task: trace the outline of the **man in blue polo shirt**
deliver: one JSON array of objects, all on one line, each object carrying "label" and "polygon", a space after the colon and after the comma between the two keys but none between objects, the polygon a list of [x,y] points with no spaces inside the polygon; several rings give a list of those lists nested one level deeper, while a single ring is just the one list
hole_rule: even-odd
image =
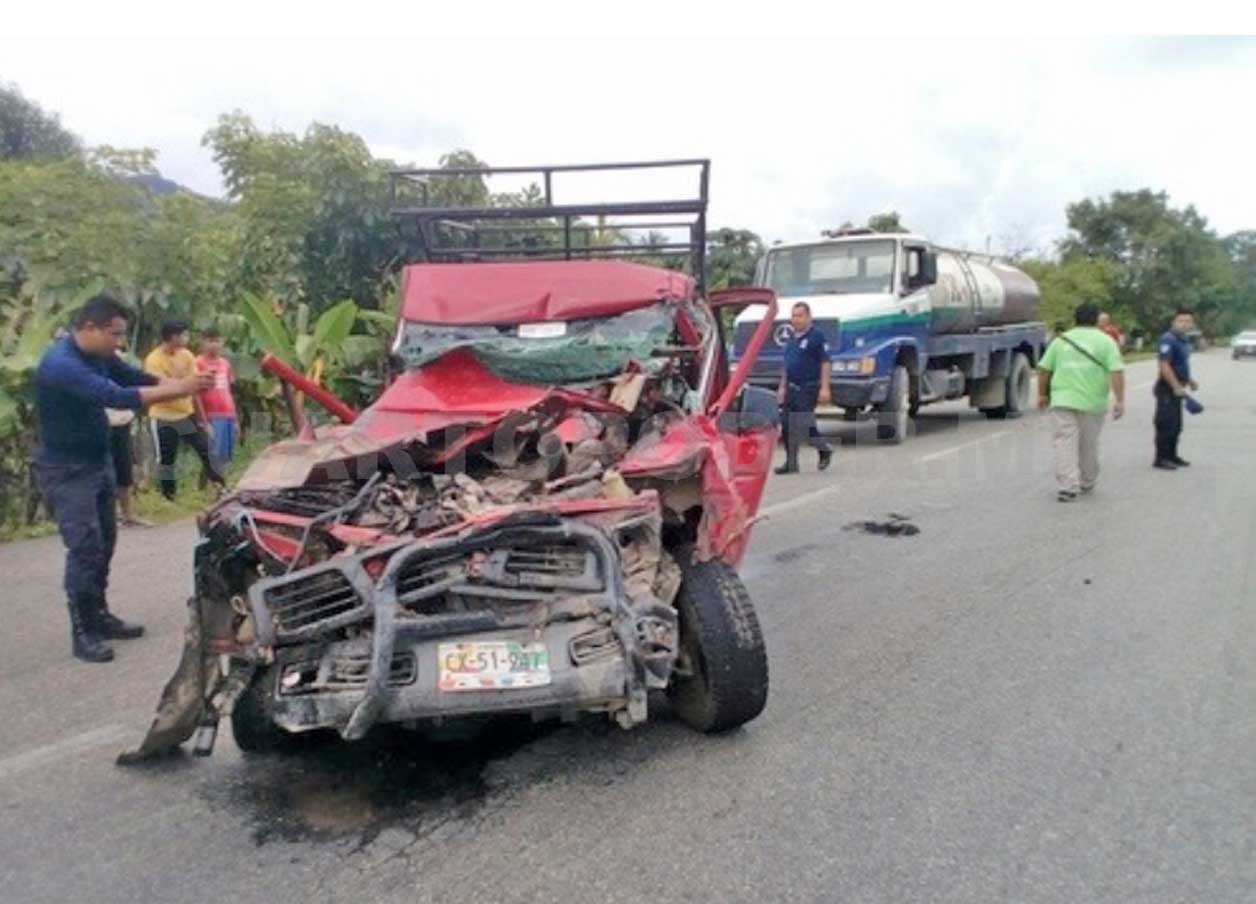
[{"label": "man in blue polo shirt", "polygon": [[1191,377],[1189,360],[1191,351],[1186,337],[1194,327],[1193,311],[1181,307],[1176,313],[1169,331],[1160,338],[1158,349],[1159,378],[1155,385],[1156,410],[1154,419],[1155,433],[1155,456],[1153,467],[1163,470],[1174,470],[1190,465],[1178,455],[1178,444],[1182,428],[1183,401],[1190,390],[1198,390],[1198,385]]},{"label": "man in blue polo shirt", "polygon": [[797,302],[791,310],[792,337],[784,349],[784,368],[778,389],[778,402],[781,406],[782,431],[786,447],[786,462],[774,472],[781,475],[799,471],[798,454],[803,434],[817,450],[819,455],[818,469],[824,471],[831,463],[832,451],[819,432],[815,420],[816,403],[831,404],[831,363],[829,359],[827,342],[820,330],[813,326],[810,308],[806,302]]},{"label": "man in blue polo shirt", "polygon": [[91,662],[107,662],[114,656],[106,640],[141,637],[143,627],[125,622],[109,612],[106,597],[108,574],[116,537],[115,488],[106,408],[135,410],[157,401],[189,395],[207,388],[213,378],[193,376],[183,380],[160,380],[126,364],[116,354],[126,337],[127,311],[109,296],[95,296],[73,315],[71,332],[53,344],[45,353],[34,377],[40,436],[37,460],[40,487],[67,550],[64,584],[67,595],[74,657]]}]

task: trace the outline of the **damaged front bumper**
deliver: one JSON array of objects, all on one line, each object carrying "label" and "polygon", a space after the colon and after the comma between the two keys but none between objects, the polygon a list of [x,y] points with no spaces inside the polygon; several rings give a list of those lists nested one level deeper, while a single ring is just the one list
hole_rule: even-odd
[{"label": "damaged front bumper", "polygon": [[[649,516],[625,521],[610,531],[574,520],[532,517],[461,537],[396,545],[255,583],[249,593],[260,645],[275,649],[273,719],[289,732],[332,727],[349,740],[361,738],[377,722],[411,722],[486,713],[612,711],[625,726],[644,720],[647,689],[665,687],[676,656],[676,611],[654,596],[655,583],[630,589],[625,579],[620,550],[643,546],[657,548],[658,518]],[[442,688],[440,649],[454,641],[465,644],[512,644],[545,650],[545,684],[480,690]]]},{"label": "damaged front bumper", "polygon": [[[625,729],[647,719],[647,691],[667,687],[676,660],[679,630],[673,602],[680,583],[679,568],[661,548],[659,513],[639,506],[578,519],[540,511],[518,512],[488,526],[468,528],[455,535],[369,547],[305,568],[253,581],[246,594],[228,597],[221,589],[248,543],[223,544],[222,527],[198,549],[198,577],[183,663],[167,687],[154,725],[141,748],[121,761],[134,761],[172,749],[200,728],[195,750],[208,754],[219,722],[255,681],[267,720],[288,733],[330,728],[355,741],[379,723],[432,724],[448,718],[511,713],[567,717],[583,712],[607,712]],[[547,668],[527,681],[475,688],[474,668],[455,689],[441,663],[455,646],[533,650]]]}]

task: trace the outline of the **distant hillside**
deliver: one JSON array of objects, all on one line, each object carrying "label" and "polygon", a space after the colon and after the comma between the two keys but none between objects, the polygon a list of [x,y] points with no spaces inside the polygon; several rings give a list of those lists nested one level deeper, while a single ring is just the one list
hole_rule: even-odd
[{"label": "distant hillside", "polygon": [[164,177],[157,173],[151,174],[141,174],[128,177],[128,181],[141,185],[149,190],[154,194],[160,196],[175,194],[181,191],[195,194],[192,190]]}]

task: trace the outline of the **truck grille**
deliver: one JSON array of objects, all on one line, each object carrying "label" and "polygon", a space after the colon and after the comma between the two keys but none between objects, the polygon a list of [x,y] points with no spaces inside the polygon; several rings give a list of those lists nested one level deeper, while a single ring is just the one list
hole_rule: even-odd
[{"label": "truck grille", "polygon": [[[502,572],[518,584],[541,587],[560,586],[567,587],[582,583],[591,576],[596,580],[596,567],[591,555],[584,549],[576,547],[551,546],[545,547],[512,549],[508,551],[502,566]],[[590,589],[601,589],[599,582]]]},{"label": "truck grille", "polygon": [[404,604],[430,595],[434,596],[438,595],[438,589],[450,586],[465,578],[465,565],[461,555],[436,559],[413,559],[402,567],[397,576],[396,585],[398,600]]},{"label": "truck grille", "polygon": [[[321,663],[317,660],[303,661],[290,664],[284,668],[284,679],[280,684],[280,693],[287,696],[324,692],[333,692],[363,688],[369,681],[370,654],[359,654],[334,655]],[[387,683],[389,687],[397,687],[413,684],[417,679],[417,664],[413,653],[394,653]]]},{"label": "truck grille", "polygon": [[[330,660],[327,680],[325,686],[330,689],[340,687],[362,687],[368,682],[370,659],[369,655],[357,655],[353,656],[337,656]],[[414,683],[417,677],[417,668],[414,656],[409,653],[399,653],[393,655],[388,682],[388,686],[400,686]]]},{"label": "truck grille", "polygon": [[352,613],[361,606],[361,599],[347,576],[337,569],[329,569],[266,588],[263,594],[263,601],[269,611],[278,636],[293,635],[320,624]]}]

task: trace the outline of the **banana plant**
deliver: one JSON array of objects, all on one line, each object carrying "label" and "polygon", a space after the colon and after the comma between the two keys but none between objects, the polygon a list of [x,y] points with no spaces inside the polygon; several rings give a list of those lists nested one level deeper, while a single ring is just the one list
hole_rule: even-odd
[{"label": "banana plant", "polygon": [[[301,304],[281,315],[274,304],[256,295],[246,294],[242,299],[241,312],[253,341],[262,350],[270,353],[353,402],[363,401],[378,385],[379,366],[386,353],[386,341],[378,335],[353,334],[353,328],[359,323],[374,323],[369,316],[352,300],[344,300],[327,309],[310,326],[308,306]],[[277,385],[267,383],[267,394],[277,393]]]}]

